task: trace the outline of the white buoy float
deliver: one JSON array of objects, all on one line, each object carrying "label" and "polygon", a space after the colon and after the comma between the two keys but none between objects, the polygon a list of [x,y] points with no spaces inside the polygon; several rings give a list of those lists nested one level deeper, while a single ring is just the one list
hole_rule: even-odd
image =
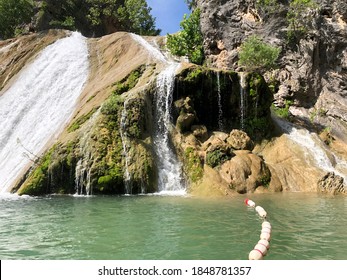
[{"label": "white buoy float", "polygon": [[262,223],[261,233],[260,235],[260,239],[253,249],[249,254],[249,260],[262,260],[264,256],[266,256],[267,253],[270,247],[271,234],[272,228],[271,223],[266,220],[267,216],[267,213],[263,207],[259,206],[255,206],[255,202],[251,200],[247,199],[245,199],[245,203],[247,206],[254,207],[256,212],[260,217],[264,219]]},{"label": "white buoy float", "polygon": [[267,214],[265,210],[260,206],[256,206],[255,209],[259,216],[263,218],[266,218],[267,216]]},{"label": "white buoy float", "polygon": [[261,232],[260,237],[261,241],[262,240],[270,241],[271,239],[271,234],[266,232]]},{"label": "white buoy float", "polygon": [[249,254],[249,260],[259,260],[263,259],[263,255],[262,252],[256,249],[253,249]]},{"label": "white buoy float", "polygon": [[264,221],[262,224],[262,228],[265,229],[263,228],[267,228],[271,230],[272,229],[271,225],[268,221]]},{"label": "white buoy float", "polygon": [[257,244],[259,244],[263,245],[266,249],[268,251],[270,247],[270,243],[266,240],[259,240]]}]

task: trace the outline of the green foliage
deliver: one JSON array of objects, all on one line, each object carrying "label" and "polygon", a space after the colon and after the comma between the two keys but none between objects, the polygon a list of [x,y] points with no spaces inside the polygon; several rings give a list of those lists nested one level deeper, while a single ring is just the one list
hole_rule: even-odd
[{"label": "green foliage", "polygon": [[167,36],[167,46],[170,51],[173,55],[183,56],[187,56],[189,60],[193,63],[201,65],[204,59],[203,44],[203,37],[200,28],[200,10],[196,8],[190,16],[184,15],[184,20],[180,23],[181,29],[180,33],[170,35],[169,33]]},{"label": "green foliage", "polygon": [[189,72],[187,76],[184,80],[186,82],[191,83],[189,82],[194,82],[202,78],[206,74],[203,68],[197,67],[197,68]]},{"label": "green foliage", "polygon": [[146,68],[144,65],[142,65],[132,72],[122,80],[113,85],[115,85],[115,89],[113,90],[113,94],[120,95],[130,90],[135,87]]},{"label": "green foliage", "polygon": [[292,104],[293,106],[293,102],[290,100],[286,100],[285,103],[285,107],[281,108],[279,108],[273,105],[273,109],[276,115],[280,117],[285,119],[289,119],[290,118],[290,114],[289,109]]},{"label": "green foliage", "polygon": [[270,121],[265,117],[255,117],[251,119],[249,117],[246,121],[246,130],[247,134],[254,139],[256,139],[260,138],[268,132],[270,124]]},{"label": "green foliage", "polygon": [[0,38],[5,39],[12,37],[21,31],[26,24],[33,24],[30,27],[37,31],[44,30],[51,28],[60,28],[72,30],[77,30],[88,36],[100,36],[118,31],[125,31],[137,33],[141,35],[158,35],[161,31],[155,27],[155,19],[151,14],[151,9],[145,0],[62,0],[58,1],[52,0],[35,1],[33,0],[0,0]]},{"label": "green foliage", "polygon": [[225,162],[225,161],[230,160],[231,156],[224,152],[219,149],[217,149],[213,151],[207,153],[206,158],[206,163],[213,168],[219,166]]},{"label": "green foliage", "polygon": [[278,0],[256,0],[256,1],[255,5],[257,10],[262,14],[266,16],[267,16],[274,13],[278,10],[279,4],[278,5]]},{"label": "green foliage", "polygon": [[7,39],[15,36],[20,34],[23,29],[23,26],[30,23],[31,19],[34,14],[33,5],[33,1],[29,0],[0,0],[0,39]]},{"label": "green foliage", "polygon": [[198,181],[202,178],[203,174],[203,166],[201,161],[199,157],[192,147],[186,149],[184,154],[184,158],[186,165],[187,172],[191,181],[194,183]]},{"label": "green foliage", "polygon": [[47,191],[48,185],[48,169],[51,163],[52,159],[52,155],[54,151],[56,148],[56,146],[53,146],[39,161],[37,165],[30,175],[28,179],[24,185],[22,186],[18,192],[19,195],[25,194],[30,195],[36,196],[46,194],[48,190]]},{"label": "green foliage", "polygon": [[87,18],[94,27],[99,27],[104,33],[108,33],[107,28],[113,31],[125,31],[137,33],[141,35],[158,35],[161,31],[155,28],[155,19],[150,15],[151,9],[145,0],[127,0],[123,1],[119,0],[86,0],[89,7]]},{"label": "green foliage", "polygon": [[105,102],[102,107],[101,110],[101,112],[102,114],[111,116],[113,115],[116,117],[119,111],[119,109],[123,107],[124,102],[122,97],[121,96],[112,94]]},{"label": "green foliage", "polygon": [[250,71],[261,72],[268,70],[275,67],[275,64],[281,51],[280,47],[274,47],[269,44],[265,43],[259,36],[253,35],[246,39],[246,41],[241,45],[241,49],[239,53],[239,63],[238,61],[239,66],[244,68],[246,71]]},{"label": "green foliage", "polygon": [[88,120],[89,120],[92,115],[96,112],[97,108],[93,108],[91,111],[86,114],[85,114],[80,117],[75,121],[68,127],[68,132],[70,133],[77,130],[78,129]]},{"label": "green foliage", "polygon": [[313,14],[309,12],[318,8],[318,4],[313,0],[292,0],[290,3],[287,15],[287,20],[289,25],[287,35],[289,43],[296,43],[307,33],[309,25],[313,18]]},{"label": "green foliage", "polygon": [[264,187],[267,188],[269,187],[271,180],[271,174],[269,170],[267,169],[266,169],[264,174],[259,178],[258,178],[257,182],[259,185]]}]

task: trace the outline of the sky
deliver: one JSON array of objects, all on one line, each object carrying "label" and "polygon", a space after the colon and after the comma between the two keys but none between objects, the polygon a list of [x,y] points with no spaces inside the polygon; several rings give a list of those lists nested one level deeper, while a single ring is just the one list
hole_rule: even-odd
[{"label": "sky", "polygon": [[152,8],[151,12],[152,16],[156,18],[156,27],[162,30],[161,35],[165,35],[168,33],[174,33],[180,30],[180,25],[179,25],[183,18],[183,14],[189,14],[190,12],[184,0],[147,0],[148,5]]}]

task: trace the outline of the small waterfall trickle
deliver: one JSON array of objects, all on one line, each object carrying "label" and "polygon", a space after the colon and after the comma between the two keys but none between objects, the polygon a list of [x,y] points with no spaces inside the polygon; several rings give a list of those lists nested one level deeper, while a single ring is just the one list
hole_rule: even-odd
[{"label": "small waterfall trickle", "polygon": [[18,138],[22,145],[34,155],[40,155],[50,141],[57,137],[70,119],[74,111],[81,92],[88,77],[89,72],[88,49],[86,39],[78,33],[73,32],[71,36],[58,40],[44,49],[33,62],[21,71],[8,89],[0,92],[0,124],[1,128],[0,141],[0,194],[9,191],[16,181],[33,163],[21,154],[26,151],[18,144]]},{"label": "small waterfall trickle", "polygon": [[121,115],[120,132],[122,142],[123,152],[124,162],[125,160],[124,169],[124,173],[123,173],[125,188],[125,193],[127,194],[131,194],[132,192],[132,186],[133,186],[132,182],[132,178],[129,169],[129,159],[130,161],[129,152],[130,146],[128,145],[128,141],[129,141],[127,136],[126,131],[127,111],[127,102],[124,102],[124,107]]},{"label": "small waterfall trickle", "polygon": [[91,140],[92,136],[93,130],[96,124],[96,120],[100,114],[101,108],[99,108],[88,121],[83,131],[86,131],[80,139],[79,144],[79,151],[80,157],[76,165],[75,172],[75,185],[76,195],[92,195],[91,180],[91,169],[93,162],[91,146],[92,142]]},{"label": "small waterfall trickle", "polygon": [[155,126],[154,145],[155,151],[157,158],[159,176],[158,181],[158,188],[159,192],[179,192],[184,193],[185,191],[184,180],[182,176],[182,167],[178,159],[171,146],[172,144],[170,140],[170,130],[172,129],[171,116],[172,95],[174,87],[175,73],[180,66],[180,64],[171,62],[157,77],[156,102]]},{"label": "small waterfall trickle", "polygon": [[245,128],[245,123],[247,108],[247,95],[246,86],[247,88],[246,79],[246,73],[239,73],[240,81],[240,124],[241,130],[244,130]]},{"label": "small waterfall trickle", "polygon": [[224,130],[223,119],[222,99],[221,93],[220,76],[220,72],[218,72],[216,73],[217,79],[217,85],[218,103],[218,128],[221,132],[222,131]]}]

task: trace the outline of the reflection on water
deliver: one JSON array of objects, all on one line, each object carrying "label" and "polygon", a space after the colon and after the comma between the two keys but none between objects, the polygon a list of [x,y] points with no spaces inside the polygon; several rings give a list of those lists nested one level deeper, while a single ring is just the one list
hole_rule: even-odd
[{"label": "reflection on water", "polygon": [[[186,197],[138,196],[116,197],[86,197],[56,196],[44,198],[37,198],[10,196],[0,198],[0,259],[247,259],[249,252],[259,239],[261,221],[253,210],[243,204],[244,196],[218,199],[202,199]],[[273,227],[271,246],[267,259],[346,259],[347,245],[346,239],[347,225],[347,197],[337,197],[295,193],[293,194],[273,194],[251,195],[250,198],[267,210],[269,220]]]}]

